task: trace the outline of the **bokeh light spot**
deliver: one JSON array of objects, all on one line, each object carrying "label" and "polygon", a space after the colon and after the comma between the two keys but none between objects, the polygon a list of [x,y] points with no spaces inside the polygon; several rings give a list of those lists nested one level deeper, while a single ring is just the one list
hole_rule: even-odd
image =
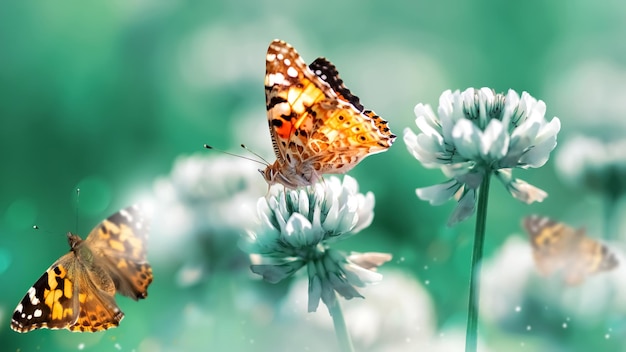
[{"label": "bokeh light spot", "polygon": [[0,274],[4,273],[8,268],[10,264],[12,258],[10,252],[5,248],[0,247]]},{"label": "bokeh light spot", "polygon": [[5,222],[10,230],[29,229],[33,227],[37,212],[36,206],[31,200],[22,198],[16,200],[10,204],[5,213]]}]

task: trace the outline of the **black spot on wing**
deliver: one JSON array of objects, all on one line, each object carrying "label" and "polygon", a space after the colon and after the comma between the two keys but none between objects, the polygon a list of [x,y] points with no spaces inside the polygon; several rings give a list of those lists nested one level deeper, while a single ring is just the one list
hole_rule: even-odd
[{"label": "black spot on wing", "polygon": [[278,104],[287,102],[287,100],[279,96],[273,96],[267,104],[266,108],[268,111]]},{"label": "black spot on wing", "polygon": [[329,84],[332,89],[341,97],[353,105],[359,112],[363,112],[364,108],[357,96],[353,95],[350,91],[344,84],[337,71],[335,66],[325,58],[319,57],[308,66],[314,73],[317,76]]},{"label": "black spot on wing", "polygon": [[[11,327],[17,331],[24,332],[32,330],[45,325],[48,321],[51,315],[50,309],[44,302],[44,291],[49,290],[48,279],[48,272],[45,272],[37,281],[29,291],[34,290],[34,296],[35,301],[31,300],[31,296],[28,292],[20,302],[20,304],[13,313]],[[39,310],[38,314],[35,313]]]}]

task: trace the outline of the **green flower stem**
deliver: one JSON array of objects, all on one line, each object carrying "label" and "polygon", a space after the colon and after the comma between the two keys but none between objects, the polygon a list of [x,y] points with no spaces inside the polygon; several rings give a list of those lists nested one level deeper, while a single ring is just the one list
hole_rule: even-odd
[{"label": "green flower stem", "polygon": [[335,296],[334,303],[328,307],[333,320],[335,331],[341,351],[344,352],[354,352],[354,349],[352,343],[344,318],[342,310],[339,299],[337,296],[336,292],[333,291],[333,295]]},{"label": "green flower stem", "polygon": [[481,185],[479,191],[478,205],[476,222],[474,246],[472,255],[470,279],[470,289],[468,307],[468,314],[465,352],[475,352],[477,349],[477,327],[479,307],[479,300],[480,286],[479,284],[481,263],[482,259],[487,212],[487,208],[490,180],[491,174],[487,173],[484,178]]}]

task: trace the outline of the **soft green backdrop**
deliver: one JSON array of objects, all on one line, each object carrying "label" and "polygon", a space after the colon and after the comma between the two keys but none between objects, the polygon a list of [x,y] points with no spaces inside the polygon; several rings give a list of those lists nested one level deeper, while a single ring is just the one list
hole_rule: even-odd
[{"label": "soft green backdrop", "polygon": [[[2,165],[0,200],[0,344],[5,351],[103,350],[146,351],[194,350],[331,351],[336,348],[332,330],[308,328],[309,317],[289,320],[279,315],[288,284],[273,286],[255,280],[241,264],[234,273],[223,270],[204,271],[201,282],[183,286],[176,280],[181,264],[154,256],[184,257],[190,246],[156,252],[152,259],[156,276],[148,299],[137,303],[119,296],[118,303],[127,316],[117,329],[90,335],[46,330],[17,335],[9,327],[13,309],[46,267],[68,250],[64,232],[76,231],[84,237],[95,224],[113,212],[154,192],[156,179],[167,178],[178,156],[213,153],[202,149],[203,142],[234,151],[241,142],[260,154],[270,155],[270,141],[266,129],[263,87],[265,49],[273,38],[283,39],[295,46],[307,62],[323,55],[335,63],[348,86],[364,103],[386,119],[399,138],[388,152],[368,158],[351,172],[364,191],[373,191],[377,200],[374,224],[342,245],[346,250],[391,252],[395,260],[381,270],[399,270],[424,287],[434,307],[433,336],[441,342],[464,331],[474,218],[450,229],[444,226],[453,204],[433,208],[416,197],[413,189],[444,181],[439,170],[426,170],[408,154],[401,137],[405,126],[415,130],[413,108],[418,101],[436,105],[442,90],[487,86],[499,91],[527,91],[548,104],[547,117],[559,116],[563,126],[560,141],[590,125],[584,121],[610,120],[611,126],[622,127],[625,85],[618,77],[626,77],[626,5],[618,0],[598,4],[585,1],[352,1],[227,1],[123,0],[88,2],[70,1],[3,1],[0,5],[0,146]],[[622,313],[609,307],[591,320],[579,319],[549,303],[522,295],[516,304],[509,302],[510,318],[481,321],[481,335],[485,348],[494,351],[555,351],[622,350],[626,331]],[[561,183],[552,158],[541,170],[516,171],[516,175],[550,193],[545,203],[527,206],[512,199],[496,181],[492,185],[485,252],[490,259],[511,235],[525,242],[519,220],[529,213],[539,213],[598,229],[602,201]],[[356,341],[360,350],[414,350],[414,340],[376,335],[375,342]],[[211,251],[237,254],[233,241]],[[327,324],[331,321],[323,307],[316,314]],[[245,305],[233,297],[245,288]],[[262,314],[252,308],[257,301],[266,309]],[[456,338],[453,350],[462,346],[462,336]],[[258,165],[242,163],[254,173]],[[314,330],[318,340],[306,340]],[[533,278],[540,287],[547,279]],[[581,290],[556,286],[555,290]],[[78,203],[74,189],[81,188]]]}]

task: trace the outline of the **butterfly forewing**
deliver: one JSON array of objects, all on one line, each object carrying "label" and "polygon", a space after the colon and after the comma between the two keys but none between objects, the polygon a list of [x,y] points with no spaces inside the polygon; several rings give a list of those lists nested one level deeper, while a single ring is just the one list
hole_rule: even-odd
[{"label": "butterfly forewing", "polygon": [[124,315],[115,302],[114,295],[119,292],[135,299],[147,296],[146,290],[152,279],[151,269],[146,260],[145,250],[148,226],[147,221],[140,207],[134,206],[122,210],[105,220],[93,229],[85,241],[72,234],[68,234],[71,251],[55,262],[28,291],[14,312],[11,327],[17,332],[25,332],[40,328],[60,329],[64,328],[74,331],[85,331],[92,332],[104,330],[118,325]]},{"label": "butterfly forewing", "polygon": [[524,227],[528,233],[533,249],[533,254],[538,271],[544,275],[551,275],[555,273],[560,273],[568,284],[575,285],[584,281],[585,277],[596,272],[610,270],[616,267],[618,263],[615,256],[606,245],[587,236],[584,229],[575,229],[563,223],[544,217],[533,215],[524,219]]},{"label": "butterfly forewing", "polygon": [[282,41],[276,40],[269,45],[266,61],[266,71],[265,86],[269,126],[277,161],[266,169],[264,174],[268,183],[280,183],[291,188],[309,185],[318,180],[323,174],[344,173],[348,171],[368,155],[384,151],[390,147],[395,138],[387,126],[387,122],[371,111],[365,110],[356,96],[351,93],[340,78],[334,65],[324,58],[318,58],[308,67],[293,47]]},{"label": "butterfly forewing", "polygon": [[149,229],[149,218],[144,209],[138,206],[133,206],[121,210],[105,220],[92,230],[85,242],[94,252],[95,262],[100,266],[105,268],[114,281],[118,292],[135,300],[147,297],[147,287],[153,280],[152,270],[146,259],[146,248]]}]

